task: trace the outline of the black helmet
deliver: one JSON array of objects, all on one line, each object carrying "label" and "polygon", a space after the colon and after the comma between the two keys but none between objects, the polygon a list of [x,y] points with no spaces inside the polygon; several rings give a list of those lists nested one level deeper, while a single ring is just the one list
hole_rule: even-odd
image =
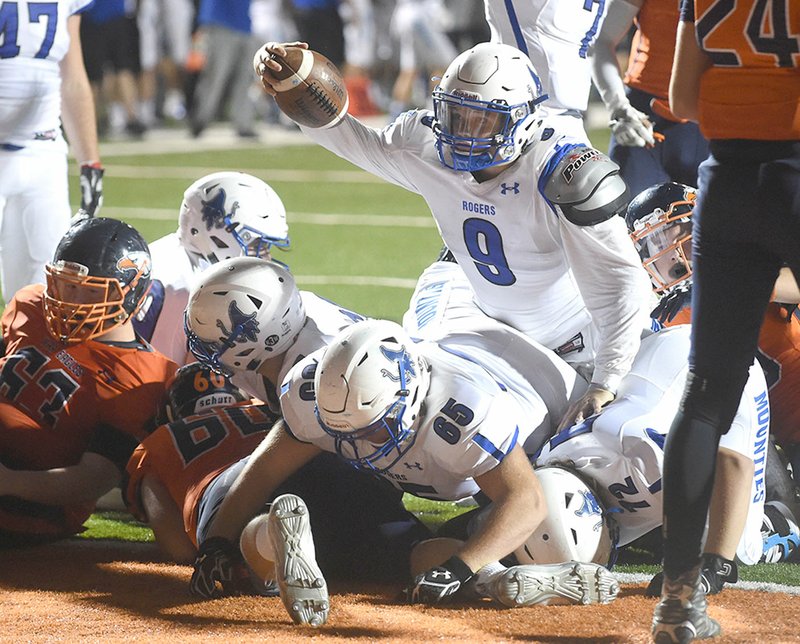
[{"label": "black helmet", "polygon": [[696,189],[676,182],[666,182],[646,188],[629,203],[625,218],[630,236],[650,277],[656,292],[663,292],[688,279],[692,274],[691,253],[692,214],[696,197]]},{"label": "black helmet", "polygon": [[177,371],[168,389],[167,397],[168,415],[169,420],[177,420],[220,406],[228,406],[249,400],[241,390],[231,383],[229,379],[198,362],[194,362],[183,366]]},{"label": "black helmet", "polygon": [[50,264],[46,265],[45,311],[51,334],[62,341],[69,343],[81,342],[99,336],[124,323],[137,311],[150,287],[151,279],[151,258],[147,243],[135,229],[122,221],[106,218],[89,218],[74,224],[61,239]]}]

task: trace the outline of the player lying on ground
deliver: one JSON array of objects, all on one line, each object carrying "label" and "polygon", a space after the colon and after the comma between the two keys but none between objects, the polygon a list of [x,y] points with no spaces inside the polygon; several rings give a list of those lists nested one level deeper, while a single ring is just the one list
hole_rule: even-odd
[{"label": "player lying on ground", "polygon": [[164,399],[166,384],[177,367],[135,334],[131,320],[144,299],[150,284],[151,264],[147,245],[137,231],[120,221],[96,217],[74,224],[61,240],[50,263],[46,266],[47,284],[26,286],[9,302],[2,317],[3,355],[0,365],[0,539],[29,544],[34,540],[61,537],[80,531],[99,497],[118,485],[131,452],[152,427],[152,418]]},{"label": "player lying on ground", "polygon": [[[504,385],[506,375],[517,381],[520,376],[499,358],[469,356],[468,345],[459,350],[429,342],[413,343],[399,325],[385,321],[362,321],[342,331],[328,346],[299,362],[286,376],[280,393],[285,425],[275,428],[255,453],[218,511],[209,534],[234,539],[260,507],[260,499],[270,494],[286,475],[323,451],[336,453],[360,470],[381,476],[400,490],[431,499],[456,500],[482,492],[495,501],[495,511],[480,532],[472,537],[455,555],[416,576],[405,592],[408,602],[434,604],[457,597],[473,577],[480,581],[483,567],[513,551],[542,519],[546,512],[534,473],[520,444],[547,413],[539,396],[530,388],[522,396],[518,382],[513,388]],[[618,591],[615,579],[597,565],[567,565],[547,573],[547,581],[585,587],[580,601],[611,601]],[[518,587],[518,581],[509,577],[492,584],[498,601],[509,604],[510,586]],[[522,568],[512,572],[523,577],[543,574]],[[523,604],[535,603],[545,597],[529,595]],[[273,553],[259,549],[260,556],[269,560]]]},{"label": "player lying on ground", "polygon": [[[328,609],[326,585],[314,585],[322,578],[320,567],[327,576],[396,581],[408,577],[408,557],[413,543],[431,534],[402,504],[402,493],[367,473],[357,471],[332,454],[318,454],[295,467],[281,459],[272,472],[286,487],[256,488],[253,496],[247,499],[249,513],[235,530],[223,533],[205,526],[205,537],[198,540],[199,556],[195,563],[193,591],[203,597],[231,591],[220,576],[227,560],[239,555],[237,545],[246,521],[267,510],[269,501],[282,491],[302,495],[314,514],[313,525],[320,538],[320,561],[301,579],[285,577],[289,572],[278,569],[277,578],[285,605],[295,622],[319,624],[325,621]],[[216,371],[232,374],[231,380],[250,396],[267,402],[274,413],[280,413],[279,384],[292,367],[309,354],[327,345],[337,332],[363,318],[309,292],[298,290],[291,273],[279,264],[258,258],[243,257],[225,260],[204,271],[191,291],[185,321],[190,347],[199,360]],[[231,494],[254,467],[241,461],[215,482],[214,503],[218,505],[230,486]],[[307,585],[316,588],[308,607],[300,600]],[[281,423],[269,432],[265,443],[282,434]],[[293,478],[288,476],[301,465],[305,465]],[[352,543],[360,543],[365,547],[354,550]],[[261,446],[249,462],[257,459]]]}]

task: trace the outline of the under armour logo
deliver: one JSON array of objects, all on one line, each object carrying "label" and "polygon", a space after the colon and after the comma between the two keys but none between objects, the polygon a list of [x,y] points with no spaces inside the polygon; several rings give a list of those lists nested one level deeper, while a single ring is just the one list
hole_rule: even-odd
[{"label": "under armour logo", "polygon": [[513,185],[509,185],[505,183],[501,184],[501,194],[505,196],[508,191],[513,191],[514,194],[518,194],[520,190],[519,189],[519,183],[514,181]]},{"label": "under armour logo", "polygon": [[430,574],[430,579],[436,579],[440,577],[444,578],[444,580],[449,580],[453,575],[449,570],[442,568],[437,568],[432,570]]},{"label": "under armour logo", "polygon": [[423,470],[423,469],[422,465],[418,462],[413,463],[413,464],[406,462],[404,462],[405,467],[408,469],[414,469]]}]

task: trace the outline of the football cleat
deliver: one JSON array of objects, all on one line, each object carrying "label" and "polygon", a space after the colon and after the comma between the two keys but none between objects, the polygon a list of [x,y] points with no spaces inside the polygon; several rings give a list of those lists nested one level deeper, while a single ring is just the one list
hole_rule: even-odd
[{"label": "football cleat", "polygon": [[798,528],[797,522],[790,509],[784,504],[778,501],[765,502],[761,530],[763,541],[763,553],[759,563],[775,563],[787,560],[800,549],[800,528]]},{"label": "football cleat", "polygon": [[604,567],[597,564],[570,562],[559,564],[537,565],[528,564],[510,567],[495,577],[487,586],[487,594],[493,599],[511,608],[544,605],[606,604],[615,599],[619,591],[619,584],[613,575]]},{"label": "football cleat", "polygon": [[327,619],[329,608],[329,598],[326,582],[315,560],[315,550],[311,532],[307,507],[300,497],[290,494],[285,494],[278,497],[272,502],[267,521],[268,534],[275,556],[275,570],[281,598],[287,611],[296,624],[306,624],[317,627],[323,625]]},{"label": "football cleat", "polygon": [[716,637],[721,631],[719,624],[707,615],[707,602],[699,579],[700,573],[699,568],[694,568],[673,580],[665,575],[661,599],[655,609],[652,627],[653,641],[657,644],[686,644],[695,640]]}]

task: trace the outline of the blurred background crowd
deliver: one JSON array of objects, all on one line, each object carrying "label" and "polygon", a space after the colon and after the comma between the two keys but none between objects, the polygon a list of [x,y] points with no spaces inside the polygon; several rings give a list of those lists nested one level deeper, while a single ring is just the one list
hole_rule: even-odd
[{"label": "blurred background crowd", "polygon": [[281,115],[273,101],[260,90],[252,70],[252,55],[263,42],[304,40],[344,71],[350,96],[350,112],[358,117],[379,114],[395,115],[410,107],[425,106],[430,96],[429,78],[441,72],[457,53],[489,38],[482,0],[102,0],[82,15],[81,38],[86,67],[94,91],[98,117],[98,132],[101,138],[141,137],[153,127],[185,127],[194,137],[200,137],[212,121],[226,120],[241,138],[254,138],[259,121],[295,127]]}]

